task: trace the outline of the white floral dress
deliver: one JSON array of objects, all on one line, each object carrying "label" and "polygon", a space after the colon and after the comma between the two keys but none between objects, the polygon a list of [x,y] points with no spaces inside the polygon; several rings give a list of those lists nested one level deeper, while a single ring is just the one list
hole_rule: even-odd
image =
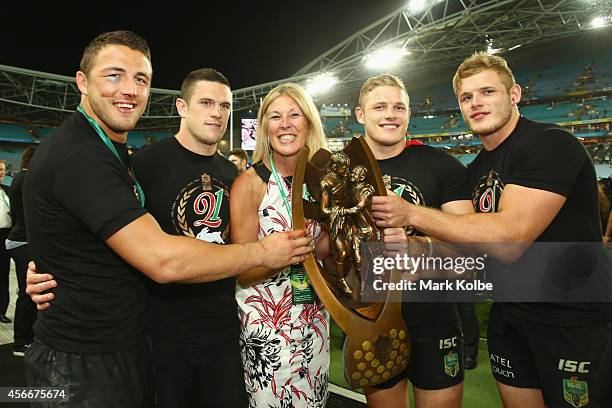
[{"label": "white floral dress", "polygon": [[[330,350],[329,345],[329,315],[316,298],[315,304],[293,304],[289,267],[274,276],[259,284],[246,288],[237,285],[236,294],[241,324],[240,343],[249,407],[266,408],[295,408],[303,407],[324,408],[327,397]],[[258,164],[257,172],[267,183],[266,193],[258,209],[259,227],[259,239],[278,231],[285,231],[291,228],[290,217],[274,178],[263,164]],[[291,203],[290,184],[282,178],[287,199]],[[320,227],[314,223],[310,223],[309,228],[315,237],[320,233]]]}]

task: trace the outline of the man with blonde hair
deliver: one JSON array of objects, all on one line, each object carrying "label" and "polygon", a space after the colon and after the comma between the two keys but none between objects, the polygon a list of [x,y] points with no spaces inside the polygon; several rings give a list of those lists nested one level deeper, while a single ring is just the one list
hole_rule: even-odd
[{"label": "man with blonde hair", "polygon": [[[359,105],[355,110],[357,120],[364,125],[365,139],[378,162],[389,194],[384,203],[392,208],[400,208],[408,203],[436,208],[452,213],[472,213],[466,168],[457,160],[444,152],[415,141],[405,142],[410,115],[408,92],[401,79],[392,75],[384,74],[368,79],[363,85],[360,92]],[[402,305],[402,314],[411,334],[411,355],[408,367],[405,371],[372,389],[365,390],[369,406],[373,408],[392,407],[405,408],[409,406],[407,388],[407,380],[412,384],[416,408],[460,408],[462,399],[464,372],[462,358],[462,337],[455,303],[428,303],[406,302]],[[422,231],[414,228],[409,224],[399,220],[385,223],[384,240],[388,243],[425,240]],[[378,225],[383,221],[373,205],[373,213]],[[374,196],[371,202],[384,198]]]},{"label": "man with blonde hair", "polygon": [[[405,223],[442,240],[453,242],[482,243],[501,243],[505,245],[486,245],[489,256],[514,264],[503,264],[489,257],[490,264],[500,265],[492,273],[497,288],[514,289],[540,270],[524,266],[541,247],[527,249],[532,242],[601,242],[597,205],[597,190],[594,166],[581,143],[568,131],[556,125],[531,121],[521,116],[518,109],[521,93],[504,58],[479,52],[466,59],[459,67],[453,81],[463,118],[472,132],[480,137],[484,148],[468,168],[476,214],[453,215],[407,203],[400,208],[392,209],[384,206],[384,198],[374,202],[373,208],[385,221],[380,225]],[[492,370],[505,407],[530,407],[538,408],[568,406],[610,407],[610,401],[601,397],[612,385],[608,371],[612,364],[611,342],[612,330],[609,303],[553,303],[549,300],[538,302],[493,303],[488,329],[488,344]],[[543,267],[571,282],[571,271],[548,262]],[[609,287],[609,272],[596,272],[583,260],[580,273],[594,273]]]},{"label": "man with blonde hair", "polygon": [[514,76],[507,63],[503,58],[482,52],[474,54],[463,62],[456,72],[453,78],[453,88],[456,95],[458,95],[462,80],[486,70],[490,70],[497,73],[499,79],[507,91],[510,91],[516,84]]}]

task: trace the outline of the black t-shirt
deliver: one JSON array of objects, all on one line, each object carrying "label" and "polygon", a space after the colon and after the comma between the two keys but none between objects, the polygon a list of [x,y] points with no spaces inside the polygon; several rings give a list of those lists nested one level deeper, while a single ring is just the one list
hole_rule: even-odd
[{"label": "black t-shirt", "polygon": [[[392,158],[378,161],[385,184],[388,188],[410,203],[438,209],[447,202],[470,199],[466,169],[459,161],[446,153],[426,145],[414,145],[404,149],[400,154]],[[402,310],[404,318],[408,326],[414,326],[458,321],[456,303],[430,303],[404,302]],[[407,231],[409,235],[423,235],[418,231],[408,227]]]},{"label": "black t-shirt", "polygon": [[107,246],[105,241],[122,228],[146,213],[136,197],[135,186],[126,166],[128,157],[125,144],[114,143],[122,158],[123,163],[105,146],[99,136],[81,113],[74,113],[50,136],[41,143],[30,165],[24,187],[24,204],[27,234],[31,254],[39,272],[53,274],[59,285],[53,290],[55,297],[52,307],[39,315],[35,325],[35,335],[42,343],[59,350],[71,353],[103,353],[121,350],[143,340],[148,332],[146,313],[147,291],[144,276],[126,263]]},{"label": "black t-shirt", "polygon": [[[235,165],[220,155],[202,156],[183,147],[174,136],[157,142],[134,153],[133,158],[135,172],[146,196],[146,207],[167,234],[197,238],[217,244],[229,243],[230,238],[229,205],[229,190],[238,173]],[[179,341],[202,342],[218,340],[237,335],[239,325],[235,295],[235,277],[199,284],[151,284],[150,308],[153,343],[156,349],[162,349]]]},{"label": "black t-shirt", "polygon": [[[521,117],[515,129],[498,147],[491,151],[482,150],[476,158],[467,168],[473,193],[473,204],[477,212],[497,212],[500,197],[506,184],[513,184],[553,192],[566,197],[566,202],[551,223],[535,241],[540,242],[601,242],[596,176],[593,164],[582,144],[568,131],[554,124],[540,123]],[[509,311],[529,321],[561,326],[598,324],[607,320],[607,305],[599,303],[518,303],[503,303]],[[520,279],[521,274],[531,274],[535,272],[519,268],[531,257],[529,249],[516,266],[504,266],[496,262],[490,277],[497,287],[510,287]]]},{"label": "black t-shirt", "polygon": [[12,241],[27,242],[23,206],[23,189],[24,181],[27,171],[28,170],[23,170],[16,174],[12,182],[9,194],[12,226],[8,236],[8,239]]}]

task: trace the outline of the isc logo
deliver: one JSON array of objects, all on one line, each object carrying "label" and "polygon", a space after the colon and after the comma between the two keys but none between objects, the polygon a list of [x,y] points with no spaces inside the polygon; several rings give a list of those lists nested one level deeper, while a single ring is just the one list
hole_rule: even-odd
[{"label": "isc logo", "polygon": [[452,347],[457,346],[457,338],[455,335],[455,337],[444,339],[440,339],[439,342],[439,347],[442,351],[442,349],[447,349]]},{"label": "isc logo", "polygon": [[558,369],[562,371],[572,372],[585,373],[590,373],[587,367],[592,363],[587,361],[581,362],[571,360],[559,359]]}]

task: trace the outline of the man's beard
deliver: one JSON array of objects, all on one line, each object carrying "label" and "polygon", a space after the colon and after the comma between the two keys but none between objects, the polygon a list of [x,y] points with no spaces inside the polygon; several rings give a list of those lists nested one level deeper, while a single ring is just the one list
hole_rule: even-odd
[{"label": "man's beard", "polygon": [[[512,116],[512,110],[511,106],[507,109],[499,114],[504,114],[499,120],[491,124],[486,127],[478,129],[477,126],[470,125],[470,130],[473,134],[484,137],[491,135],[497,132],[505,126],[511,120]],[[470,124],[470,120],[466,123]]]},{"label": "man's beard", "polygon": [[131,118],[119,119],[115,118],[112,112],[113,107],[112,103],[109,109],[105,104],[99,104],[95,98],[90,98],[88,101],[92,111],[110,130],[116,133],[124,133],[133,130],[141,114],[138,114],[135,119]]}]

